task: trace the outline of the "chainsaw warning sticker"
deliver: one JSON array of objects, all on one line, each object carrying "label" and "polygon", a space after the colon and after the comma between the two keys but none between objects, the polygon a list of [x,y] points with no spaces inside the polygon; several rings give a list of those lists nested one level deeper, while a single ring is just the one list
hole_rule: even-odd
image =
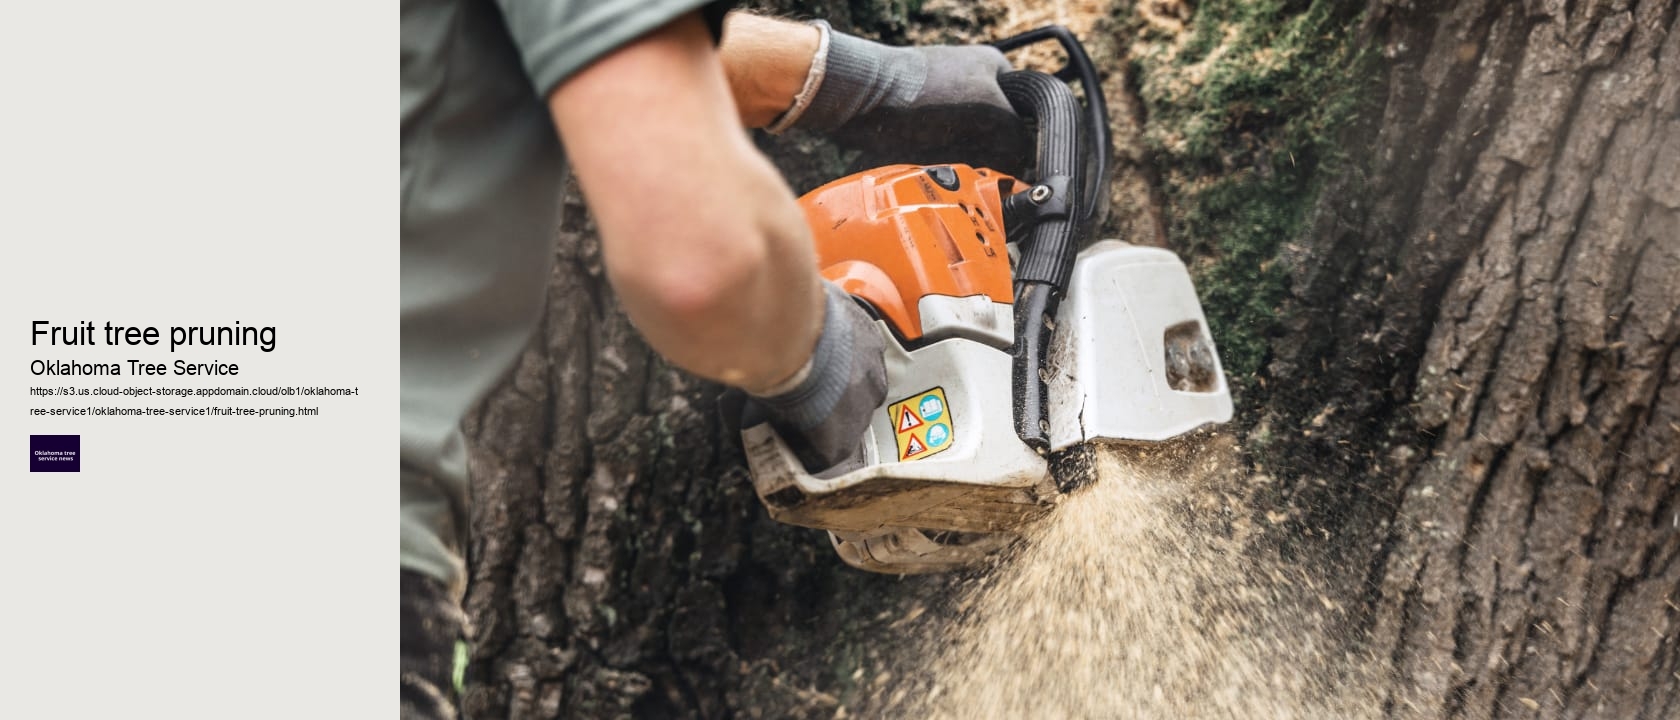
[{"label": "chainsaw warning sticker", "polygon": [[936,387],[893,403],[888,407],[887,412],[895,430],[895,437],[900,461],[920,460],[950,448],[954,443],[954,421],[949,413],[943,388]]}]

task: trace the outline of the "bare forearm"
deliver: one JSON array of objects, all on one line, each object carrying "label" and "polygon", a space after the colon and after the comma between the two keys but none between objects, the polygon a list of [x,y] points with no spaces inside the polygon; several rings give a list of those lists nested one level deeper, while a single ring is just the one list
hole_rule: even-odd
[{"label": "bare forearm", "polygon": [[742,124],[752,128],[765,127],[790,107],[806,81],[820,38],[819,30],[810,25],[734,12],[727,16],[720,56]]},{"label": "bare forearm", "polygon": [[809,233],[789,188],[743,133],[722,67],[698,18],[677,22],[589,67],[557,90],[550,102],[575,171],[601,229],[608,274],[633,322],[656,350],[675,364],[704,377],[752,390],[766,389],[794,374],[811,355],[822,318],[822,300]]},{"label": "bare forearm", "polygon": [[[745,151],[699,165],[718,172],[720,177],[706,180],[706,192],[675,200],[679,211],[661,218],[657,230],[649,217],[623,223],[600,222],[603,234],[625,232],[652,233],[672,240],[661,248],[639,247],[630,243],[607,243],[606,265],[625,308],[651,345],[673,363],[701,376],[762,394],[793,374],[810,358],[822,320],[822,304],[809,232],[791,194],[771,166],[744,142]],[[731,211],[687,213],[680,210],[709,203],[715,207],[750,209],[731,218]]]}]

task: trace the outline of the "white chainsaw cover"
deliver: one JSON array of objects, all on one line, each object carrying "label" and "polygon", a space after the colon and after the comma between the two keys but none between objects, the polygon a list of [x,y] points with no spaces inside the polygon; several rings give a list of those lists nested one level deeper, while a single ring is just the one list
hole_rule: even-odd
[{"label": "white chainsaw cover", "polygon": [[[1062,450],[1082,442],[1098,440],[1155,442],[1176,437],[1208,424],[1228,422],[1232,415],[1232,399],[1189,274],[1181,261],[1170,251],[1105,239],[1078,254],[1068,294],[1059,307],[1050,356],[1049,399],[1052,450]],[[1168,353],[1169,345],[1180,352]]]}]

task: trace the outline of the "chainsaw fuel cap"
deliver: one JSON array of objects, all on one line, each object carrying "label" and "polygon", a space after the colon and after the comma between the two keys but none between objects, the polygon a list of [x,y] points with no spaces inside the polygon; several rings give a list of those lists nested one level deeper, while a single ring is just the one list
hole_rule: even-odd
[{"label": "chainsaw fuel cap", "polygon": [[960,181],[956,172],[953,168],[947,165],[926,168],[926,173],[936,184],[948,191],[957,191],[960,187]]}]

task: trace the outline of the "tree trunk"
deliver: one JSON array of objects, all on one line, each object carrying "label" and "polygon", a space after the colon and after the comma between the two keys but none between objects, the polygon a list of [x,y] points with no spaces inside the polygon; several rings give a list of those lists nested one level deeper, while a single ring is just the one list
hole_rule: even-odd
[{"label": "tree trunk", "polygon": [[[1277,452],[1301,478],[1330,480],[1306,505],[1355,511],[1357,531],[1336,534],[1344,550],[1368,556],[1372,643],[1394,664],[1393,714],[1403,717],[1680,717],[1680,474],[1680,122],[1680,45],[1675,2],[1381,3],[1373,6],[1366,24],[1387,59],[1385,99],[1365,166],[1334,181],[1293,258],[1287,337],[1275,345],[1268,421],[1273,428],[1299,428],[1326,417],[1323,431],[1284,442]],[[1320,512],[1315,522],[1351,527]]]},{"label": "tree trunk", "polygon": [[[1350,160],[1302,169],[1318,192],[1304,223],[1266,258],[1287,277],[1254,378],[1239,380],[1240,428],[1256,469],[1277,479],[1252,510],[1295,518],[1277,533],[1302,561],[1330,556],[1368,643],[1394,673],[1387,713],[1401,717],[1680,717],[1680,245],[1680,38],[1676,0],[1482,2],[1372,2],[1347,41],[1381,50],[1369,108],[1337,135]],[[474,634],[464,710],[469,718],[814,717],[867,713],[893,685],[885,640],[903,632],[902,617],[946,618],[951,578],[870,575],[843,567],[819,532],[769,522],[750,489],[737,446],[712,409],[717,389],[669,368],[640,342],[605,284],[593,226],[574,187],[569,193],[544,325],[514,372],[466,422],[475,447],[469,612]],[[1219,4],[1146,0],[1121,6],[1085,38],[1110,73],[1121,156],[1115,229],[1207,258],[1229,250],[1197,236],[1195,195],[1179,193],[1171,158],[1142,138],[1172,118],[1147,91],[1156,78],[1119,33],[1131,14],[1165,14],[1193,30]],[[896,41],[995,37],[1012,18],[999,4],[926,1],[908,15],[899,2],[776,3],[774,8]],[[839,173],[841,156],[810,137],[762,140],[800,192]],[[1286,16],[1310,3],[1276,3]]]}]

